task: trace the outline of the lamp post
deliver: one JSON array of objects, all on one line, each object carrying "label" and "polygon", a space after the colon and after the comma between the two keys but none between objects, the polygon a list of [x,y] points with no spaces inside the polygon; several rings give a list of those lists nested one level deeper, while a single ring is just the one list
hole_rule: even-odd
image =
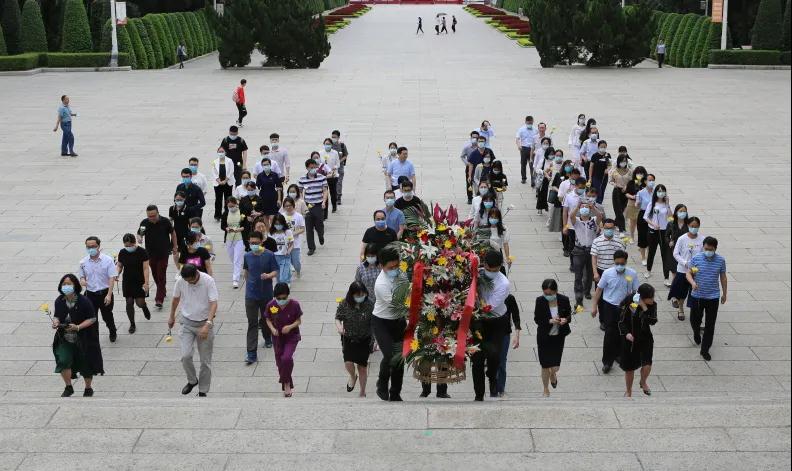
[{"label": "lamp post", "polygon": [[118,67],[118,50],[117,27],[116,2],[115,0],[110,0],[110,8],[111,30],[112,45],[111,49],[110,62],[110,67],[113,68]]},{"label": "lamp post", "polygon": [[728,0],[724,0],[723,7],[723,12],[722,16],[723,20],[722,24],[721,41],[721,50],[727,49],[728,22],[728,4],[729,6]]}]

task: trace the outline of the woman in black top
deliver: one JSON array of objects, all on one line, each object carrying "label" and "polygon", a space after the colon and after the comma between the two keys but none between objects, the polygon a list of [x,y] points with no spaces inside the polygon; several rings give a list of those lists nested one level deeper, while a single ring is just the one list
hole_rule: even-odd
[{"label": "woman in black top", "polygon": [[83,396],[88,397],[93,396],[92,379],[97,374],[104,375],[103,362],[99,340],[99,334],[96,313],[90,300],[81,294],[82,288],[76,276],[72,274],[62,276],[57,289],[60,294],[54,303],[54,316],[52,324],[52,328],[56,330],[52,347],[56,362],[55,373],[60,373],[66,385],[61,397],[70,397],[74,392],[72,380],[76,378],[78,373],[83,376],[85,387]]},{"label": "woman in black top", "polygon": [[491,189],[495,192],[498,206],[502,208],[503,197],[508,188],[508,180],[503,170],[503,165],[501,161],[497,160],[492,163],[492,169],[488,176],[488,180]]},{"label": "woman in black top", "polygon": [[537,348],[539,360],[542,370],[543,395],[548,398],[550,394],[548,383],[555,389],[558,383],[557,374],[560,367],[565,341],[565,337],[571,333],[569,324],[572,314],[569,298],[563,295],[558,294],[558,285],[554,279],[546,279],[542,284],[543,295],[536,298],[535,307],[535,322],[537,326]]},{"label": "woman in black top", "polygon": [[637,195],[646,185],[647,170],[642,166],[637,166],[633,172],[633,177],[626,187],[624,194],[627,199],[626,217],[629,223],[630,240],[635,240],[635,234],[639,219],[640,208],[637,204]]},{"label": "woman in black top", "polygon": [[622,302],[620,319],[618,325],[619,331],[622,338],[622,351],[620,359],[620,366],[625,372],[625,378],[626,388],[625,397],[632,397],[632,390],[635,370],[640,369],[640,380],[639,384],[645,395],[651,395],[651,391],[647,384],[647,380],[652,368],[653,346],[653,337],[650,326],[657,324],[657,307],[654,301],[655,290],[650,284],[642,284],[635,295],[627,298]]},{"label": "woman in black top", "polygon": [[178,262],[179,270],[187,263],[194,265],[198,270],[207,274],[213,277],[213,272],[211,260],[211,256],[205,248],[199,246],[199,234],[193,232],[187,233],[186,246],[186,250],[180,253],[180,256]]},{"label": "woman in black top", "polygon": [[[359,397],[366,397],[366,391],[368,360],[373,346],[372,319],[374,303],[369,297],[367,289],[362,283],[355,281],[350,286],[345,298],[338,306],[335,318],[335,324],[341,339],[343,356],[346,370],[349,375],[349,380],[347,384],[347,392],[353,391],[357,380],[360,379],[360,390]],[[357,374],[354,373],[357,365]]]},{"label": "woman in black top", "polygon": [[386,213],[382,210],[376,210],[373,216],[374,222],[374,226],[368,228],[365,232],[362,239],[362,244],[360,250],[360,259],[364,259],[366,244],[374,244],[377,248],[377,252],[390,243],[399,240],[395,231],[387,226],[386,219]]},{"label": "woman in black top", "polygon": [[[508,324],[507,333],[504,337],[501,349],[499,368],[497,374],[497,393],[499,397],[503,397],[505,393],[505,387],[507,375],[507,371],[506,367],[509,348],[518,349],[520,344],[521,323],[518,304],[514,296],[510,294],[505,300],[505,304],[507,309],[506,316],[511,319],[511,323]],[[511,337],[512,332],[512,324],[514,327],[514,338]]]},{"label": "woman in black top", "polygon": [[128,332],[133,335],[136,331],[135,316],[135,304],[142,309],[145,319],[150,319],[150,312],[145,301],[149,291],[149,257],[147,251],[137,244],[134,234],[127,233],[123,237],[124,248],[119,253],[117,257],[117,272],[119,276],[123,274],[122,283],[122,292],[126,302],[126,311],[130,324]]},{"label": "woman in black top", "polygon": [[[261,245],[267,250],[274,253],[278,251],[276,240],[270,236],[270,228],[269,219],[265,216],[259,216],[253,223],[253,232],[261,232],[265,239]],[[245,240],[247,244],[247,239],[245,239]],[[249,251],[249,248],[245,249]]]},{"label": "woman in black top", "polygon": [[608,175],[611,165],[611,156],[607,151],[607,142],[601,139],[598,143],[598,152],[591,157],[588,171],[590,186],[598,190],[596,201],[599,205],[603,203],[605,192],[608,182]]},{"label": "woman in black top", "polygon": [[[191,217],[196,216],[186,206],[186,194],[181,191],[177,191],[174,196],[174,204],[169,209],[169,217],[172,222],[177,238],[177,243],[180,253],[185,251],[185,241],[187,234],[189,231],[189,221]],[[177,257],[175,253],[173,257]]]}]

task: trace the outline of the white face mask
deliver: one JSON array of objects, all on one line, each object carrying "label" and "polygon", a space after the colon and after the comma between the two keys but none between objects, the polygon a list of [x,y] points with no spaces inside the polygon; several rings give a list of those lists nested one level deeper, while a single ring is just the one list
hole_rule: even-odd
[{"label": "white face mask", "polygon": [[297,193],[295,192],[289,192],[289,197],[293,198],[291,199],[296,199],[297,197]]}]

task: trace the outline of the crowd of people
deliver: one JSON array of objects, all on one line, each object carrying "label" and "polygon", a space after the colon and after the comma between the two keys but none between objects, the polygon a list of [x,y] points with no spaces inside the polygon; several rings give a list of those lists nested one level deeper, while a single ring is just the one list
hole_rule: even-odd
[{"label": "crowd of people", "polygon": [[[181,359],[187,380],[181,394],[207,395],[211,386],[214,325],[218,307],[218,283],[229,283],[233,289],[243,289],[247,328],[244,362],[250,366],[258,361],[259,332],[266,348],[272,348],[284,397],[293,396],[294,352],[298,348],[303,310],[289,287],[303,272],[302,248],[305,243],[310,257],[325,243],[325,223],[342,203],[343,179],[350,151],[335,129],[303,163],[296,181],[291,181],[291,160],[277,133],[270,133],[268,143],[260,146],[255,162],[248,160],[249,146],[239,134],[242,114],[221,141],[210,164],[211,179],[201,172],[199,158],[190,157],[176,185],[167,218],[154,203],[146,207],[146,218],[122,238],[123,246],[114,257],[96,235],[85,238],[86,254],[75,273],[62,276],[53,316],[55,366],[65,382],[64,397],[74,394],[72,381],[78,374],[85,378],[85,396],[93,396],[92,377],[104,373],[99,337],[99,313],[112,343],[119,341],[114,314],[115,289],[119,278],[129,323],[128,334],[136,333],[136,310],[151,320],[147,297],[153,288],[155,311],[164,310],[171,259],[177,271],[167,321],[169,342],[178,321]],[[555,278],[545,279],[534,305],[536,340],[544,396],[558,386],[565,339],[571,332],[571,320],[589,305],[603,332],[602,373],[609,374],[616,362],[625,372],[625,395],[631,397],[635,370],[639,370],[641,391],[648,395],[654,341],[651,328],[658,321],[656,288],[649,284],[658,250],[668,297],[683,322],[688,306],[693,337],[704,359],[710,360],[718,308],[727,298],[726,263],[718,253],[718,239],[700,234],[701,221],[683,204],[671,205],[667,187],[632,158],[623,145],[614,160],[595,120],[580,115],[568,138],[566,152],[555,141],[547,126],[528,115],[516,135],[522,183],[534,187],[537,214],[547,215],[547,230],[559,234],[559,246],[574,273],[574,300],[562,294]],[[370,355],[382,351],[375,393],[385,401],[400,401],[405,363],[392,361],[404,339],[407,320],[392,309],[392,297],[398,278],[405,277],[399,250],[393,243],[402,240],[408,225],[407,213],[427,207],[419,196],[415,169],[406,146],[390,142],[387,155],[379,155],[385,187],[380,202],[371,205],[373,223],[362,235],[354,279],[338,304],[334,323],[340,338],[348,391],[366,397]],[[518,301],[511,292],[509,276],[513,258],[507,221],[509,182],[493,149],[495,128],[485,119],[469,136],[461,151],[471,230],[486,232],[489,247],[481,261],[481,275],[490,279],[479,295],[492,308],[480,331],[485,347],[470,356],[476,401],[483,400],[488,386],[491,398],[505,395],[509,350],[520,347],[521,324]],[[232,276],[224,281],[215,273],[216,245],[206,234],[203,214],[210,184],[214,190],[214,219],[222,232]],[[628,264],[636,233],[643,274]],[[447,385],[437,384],[436,396],[449,399]],[[423,384],[421,397],[431,395],[431,384]],[[602,204],[610,185],[611,208]],[[197,348],[200,366],[196,372],[193,356]]]}]

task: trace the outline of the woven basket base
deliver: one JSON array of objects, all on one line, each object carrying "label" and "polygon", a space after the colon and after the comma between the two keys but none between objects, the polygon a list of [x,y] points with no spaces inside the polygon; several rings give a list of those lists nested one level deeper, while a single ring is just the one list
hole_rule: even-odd
[{"label": "woven basket base", "polygon": [[422,362],[413,365],[413,377],[424,383],[443,384],[453,384],[461,382],[466,379],[466,371],[464,367],[460,370],[449,363]]}]

